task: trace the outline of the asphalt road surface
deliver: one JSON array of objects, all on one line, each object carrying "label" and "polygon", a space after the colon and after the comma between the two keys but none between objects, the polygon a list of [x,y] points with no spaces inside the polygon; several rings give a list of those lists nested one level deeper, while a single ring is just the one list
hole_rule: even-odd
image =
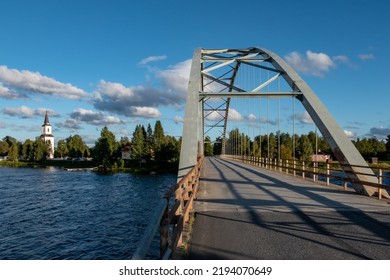
[{"label": "asphalt road surface", "polygon": [[358,195],[352,191],[346,192],[335,186],[328,186],[288,175],[219,158],[206,158],[195,208],[195,220],[190,241],[190,259],[287,259],[291,260],[362,259],[390,259],[390,205],[388,201]]}]

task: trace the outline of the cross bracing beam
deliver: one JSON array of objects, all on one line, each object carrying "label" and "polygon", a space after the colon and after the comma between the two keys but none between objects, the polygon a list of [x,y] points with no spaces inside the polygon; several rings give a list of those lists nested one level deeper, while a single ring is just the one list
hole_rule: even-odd
[{"label": "cross bracing beam", "polygon": [[[263,48],[256,48],[233,49],[195,49],[190,75],[186,108],[183,131],[183,136],[178,179],[183,176],[185,171],[196,165],[197,156],[203,154],[203,147],[205,115],[202,110],[208,98],[224,98],[225,111],[221,114],[221,119],[224,114],[224,128],[221,136],[223,148],[225,140],[230,102],[231,98],[248,97],[254,97],[258,98],[265,97],[294,97],[301,102],[328,143],[337,159],[341,163],[347,174],[354,182],[354,187],[357,192],[373,196],[376,190],[358,182],[363,181],[376,183],[376,177],[372,171],[366,176],[367,170],[357,166],[368,166],[363,158],[338,124],[312,90],[295,71],[291,66],[273,52]],[[275,73],[265,81],[249,89],[236,81],[242,65],[246,65],[258,69]],[[291,90],[273,92],[268,91],[261,92],[264,88],[280,78],[281,76]],[[222,120],[218,120],[214,127],[219,127]]]},{"label": "cross bracing beam", "polygon": [[292,92],[294,93],[288,92],[226,92],[222,93],[216,92],[200,92],[199,95],[200,99],[207,97],[215,98],[219,97],[240,98],[246,98],[250,97],[257,98],[267,98],[272,97],[276,98],[281,97],[295,97],[300,95],[303,93],[297,92]]}]

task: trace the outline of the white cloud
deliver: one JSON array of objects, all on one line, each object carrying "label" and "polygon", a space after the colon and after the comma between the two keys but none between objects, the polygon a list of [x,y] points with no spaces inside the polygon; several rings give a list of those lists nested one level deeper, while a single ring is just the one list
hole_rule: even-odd
[{"label": "white cloud", "polygon": [[163,56],[151,56],[143,59],[137,64],[141,65],[145,65],[151,62],[162,61],[160,60],[164,60],[168,57],[165,55],[161,55]]},{"label": "white cloud", "polygon": [[161,112],[157,109],[152,107],[132,107],[133,112],[132,115],[134,116],[150,118],[157,118],[161,116]]},{"label": "white cloud", "polygon": [[354,139],[356,136],[357,135],[353,132],[348,130],[344,130],[344,132],[347,136],[348,137],[352,139]]},{"label": "white cloud", "polygon": [[174,121],[177,125],[179,123],[183,123],[184,121],[183,117],[180,116],[176,116],[174,117]]},{"label": "white cloud", "polygon": [[66,128],[72,130],[79,130],[83,127],[81,127],[78,120],[72,119],[68,119],[63,123],[57,123],[56,126],[58,126],[60,128]]},{"label": "white cloud", "polygon": [[57,96],[69,99],[80,99],[86,96],[86,93],[82,90],[68,83],[63,83],[55,80],[49,77],[42,75],[37,72],[33,72],[26,70],[20,71],[16,69],[10,69],[6,66],[2,65],[4,66],[0,66],[0,80],[4,84],[11,88],[16,92],[22,91],[26,91],[30,93],[39,93],[49,95]]},{"label": "white cloud", "polygon": [[0,84],[0,98],[11,99],[18,99],[23,97],[23,96],[10,90],[10,89],[6,87],[1,83]]},{"label": "white cloud", "polygon": [[5,123],[0,121],[0,128],[6,128],[6,124]]},{"label": "white cloud", "polygon": [[165,70],[161,70],[157,72],[157,76],[163,85],[164,85],[168,92],[173,93],[177,96],[176,97],[181,99],[184,101],[186,97],[187,93],[187,89],[188,85],[190,72],[192,61],[192,59],[188,59],[173,66]]},{"label": "white cloud", "polygon": [[249,114],[248,116],[248,120],[253,121],[254,121],[258,118],[253,114]]},{"label": "white cloud", "polygon": [[101,80],[99,84],[93,93],[92,105],[97,109],[110,112],[130,117],[145,117],[150,118],[161,117],[161,112],[156,108],[160,106],[167,106],[180,107],[184,102],[187,95],[187,89],[191,64],[191,60],[186,60],[164,70],[153,69],[153,72],[160,84],[158,87],[146,86],[132,86],[128,87],[122,84]]},{"label": "white cloud", "polygon": [[131,87],[127,87],[119,83],[107,82],[102,80],[94,92],[93,103],[94,107],[100,110],[111,112],[122,115],[132,117],[136,116],[143,117],[148,117],[148,118],[161,116],[161,113],[155,107],[163,105],[170,106],[176,105],[178,101],[172,94],[167,94],[156,89],[156,88],[140,86]]},{"label": "white cloud", "polygon": [[374,60],[375,58],[376,57],[372,54],[371,53],[367,54],[359,54],[358,56],[360,60],[365,61],[370,60]]},{"label": "white cloud", "polygon": [[58,123],[57,126],[61,128],[66,128],[72,130],[78,130],[82,128],[80,125],[81,123],[92,125],[99,126],[120,125],[126,122],[115,116],[108,116],[100,112],[95,111],[82,108],[78,108],[73,111],[70,116],[66,121],[62,123]]},{"label": "white cloud", "polygon": [[[286,61],[293,67],[298,71],[302,72],[306,74],[320,77],[324,77],[324,73],[328,72],[331,67],[335,67],[335,63],[332,60],[327,54],[323,53],[316,53],[309,50],[306,53],[306,57],[304,57],[299,53],[295,51],[285,56]],[[337,58],[340,59],[340,56]]]},{"label": "white cloud", "polygon": [[302,124],[314,124],[314,123],[311,117],[307,111],[306,111],[302,113],[299,113],[295,114],[295,117],[296,121],[300,122]]},{"label": "white cloud", "polygon": [[15,117],[28,118],[32,118],[38,116],[44,116],[46,112],[47,112],[49,116],[57,117],[59,116],[55,111],[50,109],[42,108],[33,109],[23,105],[24,106],[22,106],[18,108],[5,108],[0,111],[4,114]]},{"label": "white cloud", "polygon": [[[217,110],[212,112],[206,116],[206,120],[211,121],[218,121],[223,120],[225,115],[225,111],[219,111]],[[233,121],[243,121],[244,119],[244,118],[239,112],[232,108],[229,108],[228,119],[228,120]]]},{"label": "white cloud", "polygon": [[239,112],[232,108],[229,108],[228,120],[229,119],[231,121],[240,121],[244,120],[244,118]]},{"label": "white cloud", "polygon": [[100,112],[96,112],[92,110],[82,109],[84,108],[79,108],[75,110],[70,114],[71,118],[67,120],[68,124],[75,124],[78,122],[86,123],[91,125],[102,126],[124,124],[125,122],[117,117],[113,116],[107,116]]}]

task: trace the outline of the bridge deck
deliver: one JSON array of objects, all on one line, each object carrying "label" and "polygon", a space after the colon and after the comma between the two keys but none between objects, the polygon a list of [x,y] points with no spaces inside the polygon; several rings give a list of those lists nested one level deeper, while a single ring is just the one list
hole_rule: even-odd
[{"label": "bridge deck", "polygon": [[346,192],[335,186],[328,187],[292,176],[219,158],[206,158],[201,177],[198,198],[195,204],[196,217],[190,242],[190,259],[390,259],[390,204],[386,201],[379,201],[373,198],[358,195],[353,192]]}]

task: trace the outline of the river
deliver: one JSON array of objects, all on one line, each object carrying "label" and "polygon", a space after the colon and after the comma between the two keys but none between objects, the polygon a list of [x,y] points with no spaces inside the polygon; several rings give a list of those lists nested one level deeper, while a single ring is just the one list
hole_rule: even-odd
[{"label": "river", "polygon": [[[84,259],[92,260],[97,259],[130,259],[148,223],[155,202],[159,201],[167,187],[175,183],[176,176],[172,174],[156,175],[140,175],[128,173],[118,173],[103,175],[94,172],[80,171],[69,172],[59,168],[50,167],[46,168],[14,168],[0,167],[0,259],[15,259],[19,260],[32,259],[71,259],[75,260]],[[158,238],[155,238],[149,258],[154,259],[158,258]]]}]

